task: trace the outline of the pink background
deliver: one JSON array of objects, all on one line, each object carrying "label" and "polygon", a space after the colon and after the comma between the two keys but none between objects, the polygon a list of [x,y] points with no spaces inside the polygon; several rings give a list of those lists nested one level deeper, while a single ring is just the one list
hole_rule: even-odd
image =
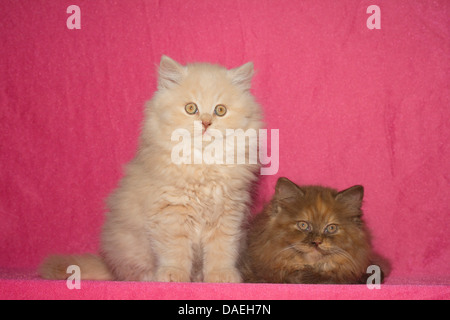
[{"label": "pink background", "polygon": [[[320,184],[341,189],[360,183],[365,187],[364,217],[372,232],[374,249],[391,261],[392,272],[386,284],[421,284],[425,290],[437,290],[439,297],[449,298],[449,207],[450,1],[434,1],[333,1],[230,1],[100,1],[25,1],[2,0],[0,5],[0,263],[2,282],[3,296],[14,298],[24,285],[14,278],[29,278],[27,288],[51,285],[29,272],[18,276],[16,270],[33,270],[48,253],[96,252],[105,209],[105,197],[113,190],[122,174],[122,167],[135,154],[144,104],[156,90],[156,68],[163,53],[182,63],[204,61],[235,67],[252,60],[256,70],[252,91],[264,109],[268,129],[280,129],[279,173],[261,178],[254,212],[271,197],[276,178],[285,176],[300,184]],[[67,30],[67,7],[73,3],[81,7],[81,30]],[[376,3],[381,9],[381,30],[368,30],[366,7]],[[279,284],[270,298],[291,295],[291,291]],[[256,299],[261,289],[256,286],[233,285],[251,291]],[[299,297],[317,297],[323,286],[312,286],[313,293]],[[219,298],[228,296],[214,295],[216,284],[202,288]],[[406,289],[405,297],[424,297],[423,292],[416,296]],[[231,294],[234,289],[229,285],[222,288]]]}]

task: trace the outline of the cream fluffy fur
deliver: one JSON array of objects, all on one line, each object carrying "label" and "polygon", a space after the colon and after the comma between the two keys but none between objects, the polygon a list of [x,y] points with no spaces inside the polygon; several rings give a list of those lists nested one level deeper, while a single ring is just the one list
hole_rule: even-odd
[{"label": "cream fluffy fur", "polygon": [[[228,70],[222,66],[207,64],[190,64],[183,66],[163,55],[160,66],[158,91],[147,104],[139,149],[134,159],[127,165],[125,175],[117,189],[108,200],[109,211],[101,235],[101,258],[89,255],[73,257],[52,257],[46,260],[41,267],[41,275],[46,278],[66,279],[65,268],[71,263],[80,265],[82,279],[103,279],[157,281],[173,281],[238,282],[242,280],[236,266],[242,236],[242,224],[249,210],[251,184],[256,180],[259,165],[241,164],[174,164],[171,159],[171,151],[176,142],[171,141],[172,132],[179,127],[189,130],[193,136],[193,121],[211,121],[209,128],[220,130],[225,136],[225,129],[258,129],[262,127],[262,116],[260,108],[249,91],[254,66],[250,63],[237,68]],[[193,115],[187,114],[184,108],[189,101],[197,104],[199,113]],[[220,103],[227,107],[227,115],[220,117],[214,114],[214,107]]]}]

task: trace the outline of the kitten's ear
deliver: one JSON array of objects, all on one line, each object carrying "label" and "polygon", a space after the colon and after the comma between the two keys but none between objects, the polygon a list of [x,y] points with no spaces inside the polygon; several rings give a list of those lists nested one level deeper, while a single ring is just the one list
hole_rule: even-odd
[{"label": "kitten's ear", "polygon": [[236,68],[228,70],[228,72],[232,80],[232,83],[237,86],[244,90],[249,90],[251,86],[251,82],[254,72],[254,67],[252,62],[248,62],[248,63]]},{"label": "kitten's ear", "polygon": [[335,197],[336,200],[347,204],[358,209],[361,208],[363,198],[364,194],[364,190],[363,186],[359,185],[354,186],[339,192],[338,193]]},{"label": "kitten's ear", "polygon": [[278,179],[275,189],[275,198],[278,200],[286,201],[287,202],[294,201],[298,198],[304,196],[304,191],[294,183],[288,179],[284,177],[282,177]]},{"label": "kitten's ear", "polygon": [[164,88],[168,89],[180,83],[184,76],[186,72],[186,68],[174,60],[165,55],[164,54],[161,58],[159,70],[159,77],[158,84],[159,88]]},{"label": "kitten's ear", "polygon": [[272,212],[276,215],[281,212],[281,208],[283,204],[288,205],[295,202],[299,198],[304,196],[303,190],[294,183],[286,178],[282,177],[278,179],[275,189],[275,194],[273,200]]}]

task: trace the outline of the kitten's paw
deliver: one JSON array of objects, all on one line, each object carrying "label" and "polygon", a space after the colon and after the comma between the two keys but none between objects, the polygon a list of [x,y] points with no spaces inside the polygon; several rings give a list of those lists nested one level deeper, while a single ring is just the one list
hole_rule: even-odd
[{"label": "kitten's paw", "polygon": [[205,274],[204,281],[207,282],[211,282],[232,283],[237,283],[242,282],[242,278],[239,272],[236,268],[227,268],[225,269],[219,269],[213,270]]},{"label": "kitten's paw", "polygon": [[155,281],[164,282],[190,282],[190,277],[189,273],[180,268],[167,266],[169,267],[160,267],[157,271],[154,278]]}]

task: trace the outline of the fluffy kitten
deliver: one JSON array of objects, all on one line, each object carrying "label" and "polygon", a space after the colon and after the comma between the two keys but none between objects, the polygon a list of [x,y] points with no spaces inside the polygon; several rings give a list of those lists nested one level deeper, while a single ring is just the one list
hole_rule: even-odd
[{"label": "fluffy kitten", "polygon": [[361,207],[363,196],[363,186],[355,186],[339,192],[329,188],[314,186],[300,187],[284,177],[277,181],[274,198],[261,214],[257,215],[250,228],[248,236],[248,249],[243,259],[244,263],[243,272],[245,281],[252,282],[295,283],[365,283],[367,276],[366,271],[368,266],[372,264],[372,256],[368,234],[361,219],[362,214]]},{"label": "fluffy kitten", "polygon": [[248,63],[234,69],[208,64],[190,64],[183,66],[164,55],[160,62],[158,89],[146,106],[144,122],[138,151],[135,157],[128,165],[118,188],[110,197],[108,203],[109,210],[101,235],[101,256],[88,255],[76,256],[53,256],[45,260],[39,271],[44,278],[67,279],[66,269],[69,264],[80,265],[82,279],[112,280],[240,282],[241,278],[236,265],[242,234],[242,223],[249,210],[250,189],[259,168],[259,164],[175,164],[172,159],[172,150],[179,141],[171,141],[172,133],[178,128],[190,133],[192,155],[203,151],[208,142],[199,147],[194,142],[195,135],[194,120],[201,127],[200,140],[206,137],[212,128],[218,130],[225,136],[227,129],[260,129],[262,125],[262,116],[260,108],[249,91],[253,74],[253,63]]}]

